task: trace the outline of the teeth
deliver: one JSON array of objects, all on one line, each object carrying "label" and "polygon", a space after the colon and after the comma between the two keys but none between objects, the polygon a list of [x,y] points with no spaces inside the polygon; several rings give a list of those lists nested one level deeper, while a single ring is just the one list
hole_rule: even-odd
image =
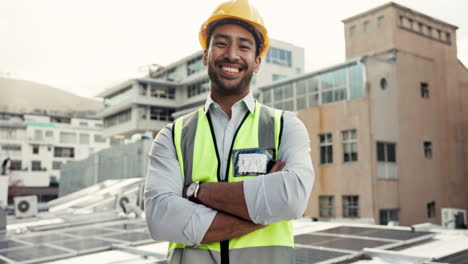
[{"label": "teeth", "polygon": [[239,69],[238,68],[226,67],[222,67],[222,70],[229,72],[236,73],[240,72],[239,71]]}]

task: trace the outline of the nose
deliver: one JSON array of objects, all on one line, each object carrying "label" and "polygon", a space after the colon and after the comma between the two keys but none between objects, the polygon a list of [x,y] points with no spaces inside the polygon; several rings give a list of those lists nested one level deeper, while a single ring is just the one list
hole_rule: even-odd
[{"label": "nose", "polygon": [[239,56],[238,51],[235,45],[229,45],[227,49],[225,51],[225,57],[229,59],[230,61],[234,61],[239,60],[240,57]]}]

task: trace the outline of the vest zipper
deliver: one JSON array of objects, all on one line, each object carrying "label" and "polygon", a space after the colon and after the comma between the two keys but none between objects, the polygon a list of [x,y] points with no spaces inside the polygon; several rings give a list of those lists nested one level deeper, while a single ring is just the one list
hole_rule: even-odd
[{"label": "vest zipper", "polygon": [[[213,127],[210,115],[210,113],[207,113],[207,116],[211,132],[212,137],[214,144],[217,158],[218,162],[217,170],[218,182],[228,182],[229,172],[233,147],[236,138],[238,133],[244,122],[247,118],[249,116],[249,112],[248,111],[239,125],[234,135],[231,145],[228,157],[229,157],[229,159],[226,167],[226,171],[224,179],[221,179],[220,174],[220,162],[221,162],[219,154],[217,147],[216,137],[215,136]],[[229,256],[229,240],[225,240],[220,242],[220,246],[221,264],[229,264],[230,261]]]}]

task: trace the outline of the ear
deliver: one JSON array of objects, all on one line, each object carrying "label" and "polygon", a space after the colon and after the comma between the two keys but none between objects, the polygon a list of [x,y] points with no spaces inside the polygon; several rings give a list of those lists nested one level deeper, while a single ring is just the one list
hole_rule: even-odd
[{"label": "ear", "polygon": [[255,60],[254,71],[256,73],[258,72],[261,64],[262,58],[259,56],[257,56]]},{"label": "ear", "polygon": [[202,61],[205,66],[207,66],[208,49],[204,49],[203,52],[203,54]]}]

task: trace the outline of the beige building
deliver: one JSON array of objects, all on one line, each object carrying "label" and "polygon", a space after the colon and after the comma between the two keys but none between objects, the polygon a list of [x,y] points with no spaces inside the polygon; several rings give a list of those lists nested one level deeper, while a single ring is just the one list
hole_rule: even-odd
[{"label": "beige building", "polygon": [[[457,59],[456,33],[457,27],[394,3],[389,3],[344,20],[347,63],[319,72],[308,74],[305,79],[317,78],[320,82],[316,106],[310,104],[311,98],[307,99],[309,108],[300,111],[299,116],[305,123],[311,138],[312,157],[316,173],[316,181],[306,214],[311,217],[324,218],[366,218],[382,224],[395,221],[405,225],[427,222],[442,224],[441,208],[468,208],[468,69]],[[326,89],[337,89],[340,78],[327,78],[326,72],[336,71],[355,61],[362,69],[362,96],[352,98],[353,88],[352,71],[344,75],[346,92],[343,100],[324,101]],[[300,77],[289,81],[296,94],[300,86]],[[292,110],[301,110],[297,102]]]}]

